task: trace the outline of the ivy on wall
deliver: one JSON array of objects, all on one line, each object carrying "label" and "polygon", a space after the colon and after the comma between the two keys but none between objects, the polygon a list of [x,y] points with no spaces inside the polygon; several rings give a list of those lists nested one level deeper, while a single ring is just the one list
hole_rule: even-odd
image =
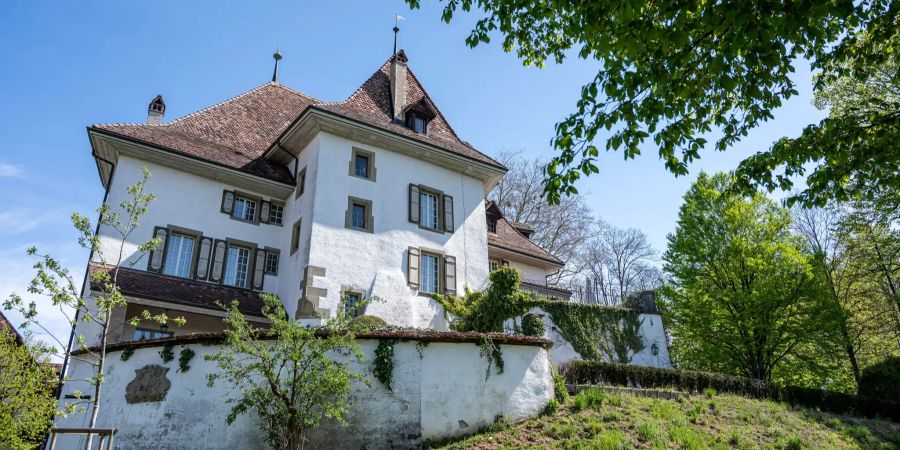
[{"label": "ivy on wall", "polygon": [[164,345],[160,351],[159,354],[163,363],[168,363],[174,359],[173,344],[169,343]]},{"label": "ivy on wall", "polygon": [[380,339],[375,350],[375,357],[373,363],[373,372],[375,377],[387,390],[392,392],[391,382],[392,384],[394,346],[398,341],[389,339]]},{"label": "ivy on wall", "polygon": [[187,372],[190,368],[189,361],[194,357],[195,353],[191,348],[185,347],[181,351],[179,357],[179,367],[178,371],[183,372]]}]

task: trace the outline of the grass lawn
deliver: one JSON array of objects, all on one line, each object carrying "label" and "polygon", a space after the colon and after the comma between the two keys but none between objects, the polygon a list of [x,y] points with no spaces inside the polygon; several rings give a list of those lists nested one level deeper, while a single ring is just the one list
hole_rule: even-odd
[{"label": "grass lawn", "polygon": [[512,425],[504,424],[502,420],[480,433],[459,441],[432,445],[431,448],[463,449],[507,449],[530,448],[597,449],[676,448],[686,449],[727,448],[750,449],[765,448],[782,449],[825,448],[900,449],[900,424],[887,421],[856,418],[791,407],[784,404],[710,392],[705,396],[692,396],[677,400],[665,400],[629,395],[612,395],[597,389],[591,389],[571,398],[555,412]]}]

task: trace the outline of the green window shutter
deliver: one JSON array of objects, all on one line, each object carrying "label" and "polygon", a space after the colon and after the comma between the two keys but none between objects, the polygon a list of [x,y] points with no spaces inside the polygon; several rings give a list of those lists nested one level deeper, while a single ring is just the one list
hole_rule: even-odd
[{"label": "green window shutter", "polygon": [[445,293],[448,295],[456,295],[456,266],[455,257],[451,256],[446,256],[443,258],[444,262],[444,281]]},{"label": "green window shutter", "polygon": [[213,241],[212,238],[206,237],[202,237],[199,243],[199,248],[197,256],[197,263],[195,269],[195,278],[199,280],[206,280],[208,276],[208,271],[212,248]]},{"label": "green window shutter", "polygon": [[221,208],[221,212],[228,214],[232,214],[234,199],[234,192],[225,190],[227,191],[223,191],[223,195]]},{"label": "green window shutter", "polygon": [[264,223],[269,223],[270,211],[270,201],[261,201],[260,204],[259,222]]},{"label": "green window shutter", "polygon": [[454,229],[453,198],[451,196],[445,195],[443,197],[443,208],[444,230],[452,233]]},{"label": "green window shutter", "polygon": [[168,230],[164,227],[157,226],[154,229],[153,237],[161,239],[159,245],[154,249],[150,251],[148,266],[148,271],[153,272],[161,272],[164,263],[165,249],[166,249]]},{"label": "green window shutter", "polygon": [[408,282],[410,286],[417,289],[419,286],[419,276],[420,254],[420,249],[413,247],[409,247],[408,254]]},{"label": "green window shutter", "polygon": [[208,280],[216,283],[221,283],[223,278],[226,254],[227,250],[227,242],[220,240],[216,240],[213,247],[213,256],[211,262],[211,267]]},{"label": "green window shutter", "polygon": [[409,184],[409,221],[413,223],[419,223],[419,213],[420,191],[417,185]]},{"label": "green window shutter", "polygon": [[253,273],[253,281],[252,285],[254,289],[260,290],[263,288],[266,253],[264,249],[257,249],[256,254]]}]

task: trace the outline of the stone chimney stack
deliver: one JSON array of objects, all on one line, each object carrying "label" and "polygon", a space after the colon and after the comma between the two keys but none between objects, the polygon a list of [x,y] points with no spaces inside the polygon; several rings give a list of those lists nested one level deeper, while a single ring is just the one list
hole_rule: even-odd
[{"label": "stone chimney stack", "polygon": [[391,97],[393,112],[393,118],[394,122],[402,123],[404,119],[403,116],[403,111],[406,106],[407,63],[408,59],[403,50],[400,50],[394,57],[391,65],[390,78]]},{"label": "stone chimney stack", "polygon": [[162,95],[157,95],[150,103],[148,107],[148,111],[147,122],[148,125],[160,125],[162,124],[165,111],[165,104],[161,96]]}]

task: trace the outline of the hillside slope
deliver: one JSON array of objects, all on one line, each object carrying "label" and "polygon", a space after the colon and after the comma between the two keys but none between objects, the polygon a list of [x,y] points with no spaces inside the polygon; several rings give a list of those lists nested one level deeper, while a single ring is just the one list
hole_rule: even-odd
[{"label": "hillside slope", "polygon": [[490,429],[461,441],[433,445],[433,448],[472,449],[564,448],[581,449],[681,448],[685,449],[728,448],[752,449],[761,448],[787,449],[818,448],[851,449],[900,449],[900,424],[886,421],[852,418],[803,409],[796,409],[781,403],[757,400],[731,395],[692,396],[674,400],[666,400],[629,395],[611,395],[597,389],[583,392],[569,400],[554,413],[513,425],[504,425],[501,420]]}]

